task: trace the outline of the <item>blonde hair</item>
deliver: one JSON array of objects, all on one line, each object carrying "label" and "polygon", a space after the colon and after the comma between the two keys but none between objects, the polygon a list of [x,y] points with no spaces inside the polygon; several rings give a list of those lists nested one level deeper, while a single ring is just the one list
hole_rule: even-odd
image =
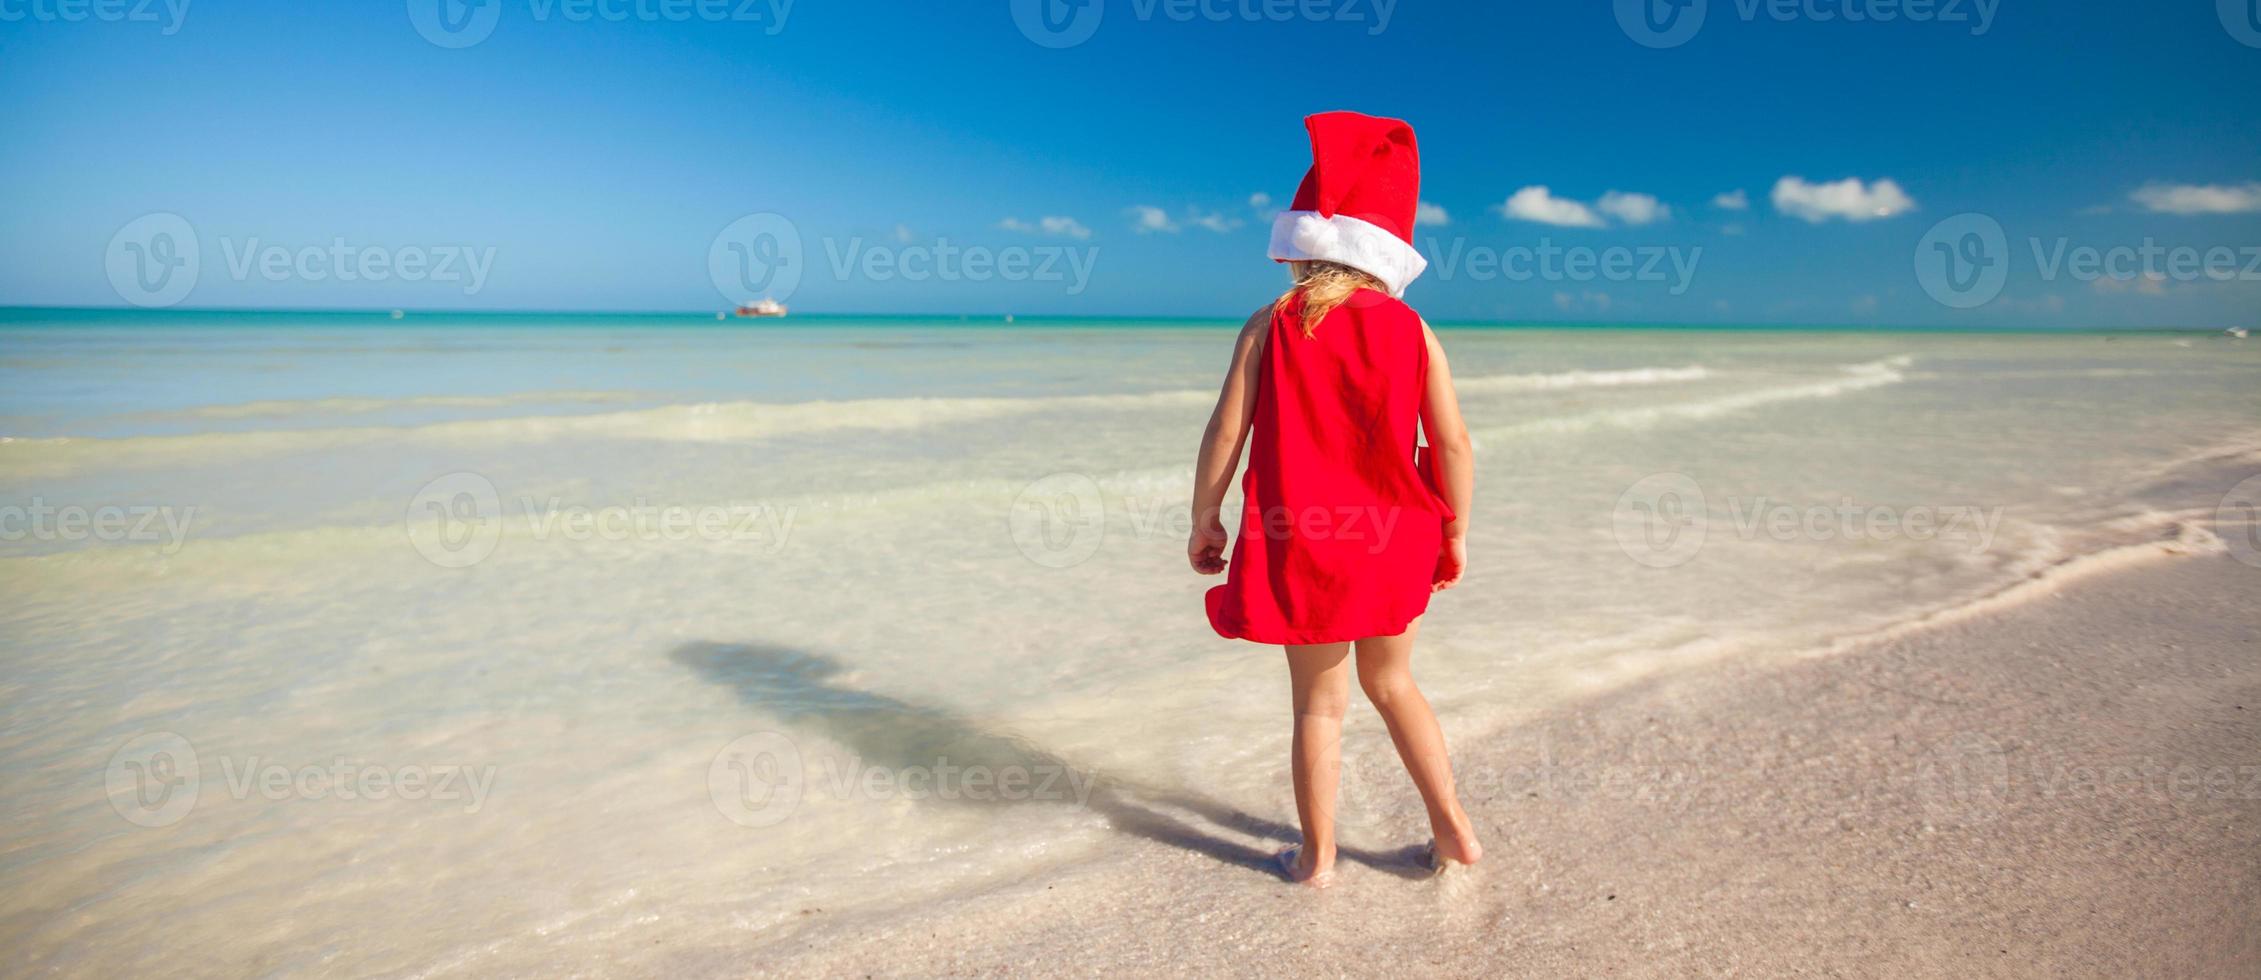
[{"label": "blonde hair", "polygon": [[1377,278],[1365,272],[1339,263],[1323,261],[1298,261],[1288,263],[1294,283],[1274,304],[1275,315],[1285,311],[1298,296],[1302,297],[1300,327],[1305,337],[1314,336],[1318,324],[1330,313],[1349,299],[1360,289],[1387,290]]}]

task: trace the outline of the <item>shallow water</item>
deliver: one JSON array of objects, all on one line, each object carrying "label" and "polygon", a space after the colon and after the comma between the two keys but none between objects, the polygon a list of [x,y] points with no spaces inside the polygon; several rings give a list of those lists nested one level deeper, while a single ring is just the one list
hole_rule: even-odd
[{"label": "shallow water", "polygon": [[[4,642],[0,942],[15,969],[417,973],[526,969],[562,954],[595,970],[682,937],[733,937],[750,951],[793,940],[813,913],[884,929],[908,908],[1102,861],[1127,834],[1243,864],[1262,861],[1248,840],[1291,823],[1277,654],[1210,634],[1182,554],[1190,462],[1235,325],[841,320],[753,326],[680,318],[15,313],[0,328],[0,644]],[[1444,329],[1480,455],[1471,573],[1425,620],[1420,675],[1454,739],[1482,738],[1545,705],[1713,656],[1786,656],[1997,590],[2059,560],[2159,534],[2181,516],[2157,492],[2193,461],[2261,448],[2261,346],[2197,334],[1952,334]],[[1345,798],[1346,829],[1385,819],[1374,803]]]}]

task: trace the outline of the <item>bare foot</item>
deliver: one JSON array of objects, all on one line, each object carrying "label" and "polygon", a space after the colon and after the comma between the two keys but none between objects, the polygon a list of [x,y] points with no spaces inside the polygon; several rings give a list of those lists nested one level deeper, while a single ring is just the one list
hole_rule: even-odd
[{"label": "bare foot", "polygon": [[1334,883],[1333,854],[1327,855],[1323,862],[1314,856],[1298,843],[1285,848],[1276,855],[1274,861],[1275,865],[1288,880],[1316,889],[1326,889]]},{"label": "bare foot", "polygon": [[1436,864],[1440,868],[1447,862],[1463,865],[1475,865],[1483,857],[1483,849],[1466,814],[1456,808],[1452,818],[1443,825],[1433,826],[1434,839],[1432,851]]}]

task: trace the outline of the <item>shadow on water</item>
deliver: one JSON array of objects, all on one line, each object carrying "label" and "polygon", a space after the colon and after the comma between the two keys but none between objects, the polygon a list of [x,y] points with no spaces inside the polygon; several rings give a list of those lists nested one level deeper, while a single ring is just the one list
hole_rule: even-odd
[{"label": "shadow on water", "polygon": [[[1089,789],[1081,804],[1104,817],[1113,830],[1203,855],[1227,864],[1273,873],[1271,851],[1218,836],[1170,812],[1177,811],[1246,835],[1286,843],[1300,838],[1296,827],[1259,818],[1198,794],[1140,786],[1069,762],[1013,733],[990,731],[946,709],[914,704],[842,683],[843,666],[825,655],[774,645],[695,642],[676,648],[670,657],[707,681],[732,689],[745,703],[775,716],[785,728],[833,740],[855,752],[865,764],[902,770],[933,766],[945,758],[953,767],[987,766],[993,773],[1015,769],[1032,775],[1031,786],[1057,776],[1053,790],[1011,800],[990,792],[984,799],[928,797],[929,804],[989,807],[1079,805],[1073,786]],[[1407,877],[1423,876],[1414,847],[1382,853],[1338,846],[1338,857]]]}]

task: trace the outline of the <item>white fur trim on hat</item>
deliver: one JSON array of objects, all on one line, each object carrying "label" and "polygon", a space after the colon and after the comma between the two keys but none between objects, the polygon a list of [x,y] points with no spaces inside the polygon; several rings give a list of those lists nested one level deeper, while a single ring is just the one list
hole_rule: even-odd
[{"label": "white fur trim on hat", "polygon": [[1343,213],[1328,217],[1312,211],[1285,211],[1276,216],[1270,237],[1269,257],[1281,261],[1329,261],[1356,268],[1379,279],[1393,297],[1402,297],[1405,288],[1425,270],[1428,261],[1412,246],[1381,226]]}]

